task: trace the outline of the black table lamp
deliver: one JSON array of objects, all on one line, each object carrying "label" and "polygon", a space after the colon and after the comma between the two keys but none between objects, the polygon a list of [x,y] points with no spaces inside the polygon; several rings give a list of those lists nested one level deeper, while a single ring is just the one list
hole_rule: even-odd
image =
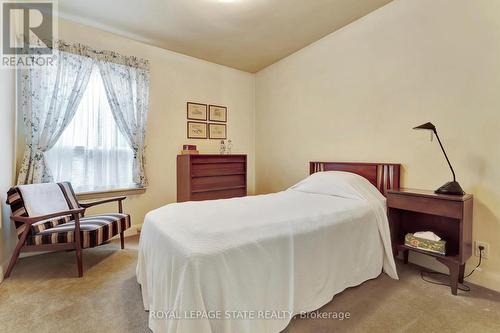
[{"label": "black table lamp", "polygon": [[413,129],[418,130],[429,130],[433,132],[436,136],[444,155],[453,175],[453,181],[448,182],[436,190],[435,193],[439,194],[456,195],[461,195],[465,194],[465,193],[459,184],[456,180],[455,173],[450,162],[443,146],[437,132],[436,127],[432,123],[429,122],[413,128]]}]

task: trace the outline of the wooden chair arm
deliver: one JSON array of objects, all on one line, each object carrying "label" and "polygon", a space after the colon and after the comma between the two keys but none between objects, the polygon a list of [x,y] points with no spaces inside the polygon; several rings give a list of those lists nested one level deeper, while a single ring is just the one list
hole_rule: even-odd
[{"label": "wooden chair arm", "polygon": [[79,203],[81,207],[83,207],[85,209],[95,206],[107,203],[114,202],[118,202],[118,207],[119,213],[123,213],[123,208],[122,201],[126,199],[125,195],[121,197],[118,197],[101,200],[83,203]]},{"label": "wooden chair arm", "polygon": [[85,209],[83,208],[77,208],[79,209],[74,209],[66,211],[58,212],[45,215],[32,217],[18,216],[10,216],[10,218],[14,221],[28,224],[29,225],[40,221],[47,220],[57,217],[67,216],[68,215],[72,215],[76,219],[79,215],[80,214],[84,213]]},{"label": "wooden chair arm", "polygon": [[89,202],[81,203],[79,203],[81,207],[86,208],[92,207],[94,206],[117,201],[122,201],[126,199],[126,197],[122,196],[124,197],[118,197],[101,200]]}]

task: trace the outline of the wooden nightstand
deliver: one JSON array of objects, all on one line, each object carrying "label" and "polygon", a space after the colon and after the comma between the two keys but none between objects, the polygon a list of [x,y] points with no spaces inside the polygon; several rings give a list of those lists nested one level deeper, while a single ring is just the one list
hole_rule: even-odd
[{"label": "wooden nightstand", "polygon": [[[461,196],[439,195],[431,191],[407,189],[388,190],[387,197],[388,215],[394,255],[403,250],[404,260],[407,264],[409,250],[432,256],[448,267],[450,274],[451,291],[453,295],[457,294],[458,282],[463,283],[465,264],[472,254],[472,224],[473,196],[469,194]],[[432,231],[446,241],[446,256],[412,248],[404,245],[404,238],[407,233],[413,233],[419,231]]]}]

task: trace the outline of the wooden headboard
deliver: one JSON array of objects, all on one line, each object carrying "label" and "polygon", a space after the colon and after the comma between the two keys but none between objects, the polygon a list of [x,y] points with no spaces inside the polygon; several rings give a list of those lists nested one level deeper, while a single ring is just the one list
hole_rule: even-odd
[{"label": "wooden headboard", "polygon": [[345,162],[310,162],[310,174],[323,171],[341,171],[355,173],[369,180],[384,196],[389,189],[398,189],[400,186],[400,164],[378,163]]}]

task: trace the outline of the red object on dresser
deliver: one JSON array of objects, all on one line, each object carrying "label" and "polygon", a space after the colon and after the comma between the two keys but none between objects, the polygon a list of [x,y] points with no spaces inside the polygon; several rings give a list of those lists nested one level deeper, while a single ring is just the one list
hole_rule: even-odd
[{"label": "red object on dresser", "polygon": [[228,155],[206,154],[201,154],[197,155],[177,155],[177,202],[222,199],[234,197],[241,197],[247,195],[247,155]]}]

